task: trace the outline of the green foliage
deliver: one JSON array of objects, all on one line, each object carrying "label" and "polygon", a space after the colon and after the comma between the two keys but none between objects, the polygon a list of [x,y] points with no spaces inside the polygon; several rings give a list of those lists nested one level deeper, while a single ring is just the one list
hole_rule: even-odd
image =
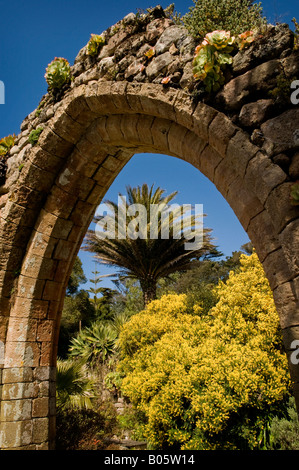
[{"label": "green foliage", "polygon": [[120,390],[121,385],[123,377],[121,373],[117,371],[113,371],[106,374],[105,379],[105,385],[108,390]]},{"label": "green foliage", "polygon": [[82,263],[79,257],[77,256],[75,260],[71,274],[68,282],[67,291],[67,295],[73,295],[77,293],[80,285],[86,283],[87,279],[85,275],[83,270]]},{"label": "green foliage", "polygon": [[185,26],[188,30],[190,34],[199,40],[203,39],[206,34],[216,30],[222,30],[229,31],[233,37],[241,34],[245,31],[256,29],[260,29],[266,22],[262,10],[261,3],[254,3],[249,0],[194,0],[194,6],[190,8],[188,13],[184,15],[182,19]]},{"label": "green foliage", "polygon": [[[111,201],[106,201],[112,213],[95,219],[97,225],[104,221],[105,227],[105,236],[101,236],[93,230],[87,231],[85,250],[93,252],[99,263],[121,268],[120,275],[123,277],[138,280],[143,291],[145,304],[156,297],[156,288],[158,280],[168,276],[174,272],[188,270],[191,266],[193,261],[209,252],[214,246],[211,241],[210,229],[203,229],[203,244],[199,249],[185,250],[185,243],[190,241],[185,236],[184,231],[187,227],[182,228],[181,220],[184,215],[180,206],[176,206],[173,212],[168,214],[170,207],[169,203],[174,199],[176,192],[164,197],[164,190],[157,188],[154,192],[154,188],[145,184],[140,187],[132,188],[128,186],[126,198],[121,197],[121,204],[117,204]],[[147,224],[142,223],[144,219],[140,222],[141,215],[137,216],[130,211],[131,206],[140,204],[144,210]],[[187,220],[189,233],[194,230],[198,223],[197,216],[193,215]],[[119,212],[126,214],[125,228],[120,222],[122,216],[118,216]],[[152,207],[157,209],[156,218],[153,214]],[[157,233],[152,236],[153,226]],[[166,230],[167,236],[163,237]]]},{"label": "green foliage", "polygon": [[275,99],[276,102],[282,105],[289,105],[290,103],[290,95],[291,83],[297,78],[295,77],[287,78],[284,72],[283,71],[277,76],[276,81],[276,86],[271,91],[270,89],[268,93],[270,97]]},{"label": "green foliage", "polygon": [[176,11],[175,8],[175,4],[173,3],[164,9],[164,12],[167,18],[170,18],[175,24],[182,25],[182,18],[181,14]]},{"label": "green foliage", "polygon": [[288,450],[299,450],[299,426],[298,415],[295,404],[295,401],[293,397],[290,397],[287,410],[287,416],[280,419],[277,417],[274,418],[271,424],[271,449]]},{"label": "green foliage", "polygon": [[94,382],[88,377],[86,365],[79,361],[70,360],[58,360],[57,363],[56,390],[56,402],[57,408],[62,410],[71,409],[92,409],[92,400],[95,396],[94,391]]},{"label": "green foliage", "polygon": [[93,322],[90,327],[86,327],[81,330],[76,337],[71,340],[69,351],[71,357],[81,358],[83,360],[93,365],[104,362],[105,360],[115,352],[116,348],[117,333],[112,323]]},{"label": "green foliage", "polygon": [[47,66],[45,77],[48,84],[49,90],[59,90],[65,85],[69,83],[71,79],[71,70],[69,62],[65,58],[56,58]]},{"label": "green foliage", "polygon": [[217,91],[224,84],[225,80],[222,70],[225,66],[231,64],[233,59],[230,54],[233,50],[234,38],[231,37],[230,32],[220,31],[215,31],[212,33],[207,34],[201,45],[196,48],[195,55],[193,62],[193,75],[196,80],[200,80],[205,84],[205,89],[208,93]]},{"label": "green foliage", "polygon": [[203,82],[206,91],[209,93],[218,91],[225,82],[225,77],[223,71],[227,65],[232,64],[233,58],[231,54],[236,47],[243,49],[249,45],[254,41],[256,36],[252,30],[241,34],[236,38],[228,31],[217,30],[207,34],[206,35],[203,42],[196,48],[193,63],[193,75],[195,79]]},{"label": "green foliage", "polygon": [[292,185],[291,190],[291,204],[294,205],[299,205],[299,181],[296,182],[296,183]]},{"label": "green foliage", "polygon": [[6,137],[5,137],[0,140],[0,156],[5,156],[14,145],[15,140],[16,136],[14,135],[10,135]]},{"label": "green foliage", "polygon": [[31,132],[28,138],[29,143],[33,146],[37,144],[40,135],[43,130],[43,128],[42,127],[38,127],[37,129],[31,131]]},{"label": "green foliage", "polygon": [[82,268],[82,263],[79,257],[77,257],[74,264],[69,280],[66,292],[62,314],[60,328],[58,351],[59,357],[66,358],[71,339],[78,333],[81,327],[87,326],[97,317],[93,306],[89,298],[88,292],[83,289],[80,289],[80,285],[85,283],[87,281]]},{"label": "green foliage", "polygon": [[150,303],[145,311],[133,316],[124,327],[119,340],[122,358],[119,369],[124,376],[121,389],[138,411],[145,414],[146,420],[143,430],[151,448],[159,449],[176,448],[195,450],[222,449],[263,449],[268,441],[269,424],[275,415],[281,417],[289,391],[290,382],[286,357],[282,349],[279,322],[270,287],[256,254],[249,256],[241,255],[241,269],[231,273],[226,283],[221,282],[217,288],[219,300],[208,316],[201,316],[201,306],[194,306],[191,314],[185,295],[168,295]]},{"label": "green foliage", "polygon": [[105,448],[102,440],[102,436],[108,437],[114,435],[114,430],[117,425],[117,419],[115,407],[109,402],[101,403],[93,409],[71,409],[64,410],[58,409],[56,419],[56,450],[95,450]]},{"label": "green foliage", "polygon": [[69,295],[65,297],[60,327],[59,344],[58,352],[61,357],[65,358],[67,355],[70,342],[73,337],[79,332],[80,328],[87,326],[96,318],[95,312],[89,298],[88,292],[84,290],[80,290],[75,294],[71,296]]},{"label": "green foliage", "polygon": [[97,55],[101,47],[105,44],[105,40],[103,37],[103,36],[95,34],[91,34],[91,37],[87,45],[87,51],[88,55],[93,56]]},{"label": "green foliage", "polygon": [[121,429],[130,433],[130,438],[140,441],[144,441],[144,425],[146,422],[146,417],[142,411],[136,410],[131,407],[126,407],[122,414],[118,415],[117,420],[119,424]]},{"label": "green foliage", "polygon": [[98,287],[102,281],[103,278],[108,276],[99,276],[100,273],[97,271],[93,271],[94,277],[93,279],[90,279],[90,281],[94,286],[89,289],[87,293],[91,294],[90,301],[95,311],[95,315],[98,320],[111,320],[113,316],[112,311],[112,305],[114,297],[116,291],[110,288]]}]

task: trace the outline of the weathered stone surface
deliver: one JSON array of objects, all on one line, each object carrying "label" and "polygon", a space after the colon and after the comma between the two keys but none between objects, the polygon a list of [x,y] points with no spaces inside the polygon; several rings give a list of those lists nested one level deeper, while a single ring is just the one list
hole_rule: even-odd
[{"label": "weathered stone surface", "polygon": [[275,59],[258,66],[242,75],[235,78],[230,81],[224,86],[223,90],[219,92],[216,98],[218,103],[226,107],[230,110],[236,110],[240,109],[244,103],[250,101],[250,95],[258,92],[270,90],[275,85],[275,78],[281,71],[280,62]]},{"label": "weathered stone surface", "polygon": [[151,63],[147,66],[146,70],[146,74],[148,78],[152,79],[158,75],[160,73],[161,73],[165,72],[168,66],[172,61],[173,60],[172,56],[169,52],[165,52],[159,56],[152,59]]},{"label": "weathered stone surface", "polygon": [[[258,197],[263,205],[272,189],[281,184],[286,180],[287,176],[280,167],[272,163],[270,159],[266,156],[259,152],[254,158],[249,161],[246,171],[245,180],[254,191],[254,192]],[[259,173],[260,177],[257,181],[256,175]]]},{"label": "weathered stone surface", "polygon": [[281,53],[293,46],[294,38],[287,24],[280,24],[276,26],[268,26],[268,32],[261,39],[252,45],[249,49],[237,53],[233,60],[233,69],[234,73],[239,74],[243,73],[253,66],[266,61],[279,57]]},{"label": "weathered stone surface", "polygon": [[245,104],[240,111],[239,120],[242,126],[249,127],[256,127],[268,118],[272,108],[273,108],[274,102],[272,99],[263,99],[253,103]]},{"label": "weathered stone surface", "polygon": [[184,27],[176,25],[172,25],[165,30],[160,37],[155,46],[156,54],[162,54],[168,50],[172,44],[177,45],[179,49],[183,41],[188,36],[188,32]]},{"label": "weathered stone surface", "polygon": [[299,72],[299,50],[298,50],[296,51],[295,51],[289,56],[282,60],[282,64],[285,75],[289,78],[295,78],[293,77],[299,78],[298,76]]},{"label": "weathered stone surface", "polygon": [[[299,152],[296,152],[292,159],[289,169],[289,173],[291,178],[294,180],[295,180],[299,179]],[[299,127],[299,122],[298,124],[298,129]]]},{"label": "weathered stone surface", "polygon": [[299,108],[295,108],[286,111],[282,114],[262,124],[261,130],[265,139],[263,147],[269,155],[273,155],[285,152],[285,151],[295,149],[293,150],[299,149]]},{"label": "weathered stone surface", "polygon": [[146,28],[145,40],[149,43],[151,43],[161,36],[161,35],[165,29],[173,24],[173,23],[170,19],[166,18],[162,18],[162,19],[158,18],[149,23]]}]

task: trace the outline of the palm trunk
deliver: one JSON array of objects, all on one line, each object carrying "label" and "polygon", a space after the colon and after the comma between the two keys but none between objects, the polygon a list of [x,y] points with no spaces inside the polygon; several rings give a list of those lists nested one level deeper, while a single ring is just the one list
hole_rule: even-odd
[{"label": "palm trunk", "polygon": [[153,300],[157,299],[156,298],[156,281],[151,279],[149,280],[147,280],[140,282],[142,291],[143,293],[143,297],[144,307]]}]

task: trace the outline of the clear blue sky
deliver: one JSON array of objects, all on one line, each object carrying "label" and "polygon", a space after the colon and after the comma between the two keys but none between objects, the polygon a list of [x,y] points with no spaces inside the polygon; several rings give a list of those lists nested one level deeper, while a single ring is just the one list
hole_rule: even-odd
[{"label": "clear blue sky", "polygon": [[[145,0],[102,1],[96,0],[53,0],[49,1],[25,0],[0,0],[1,24],[0,55],[0,78],[5,84],[5,105],[0,105],[0,138],[9,134],[19,133],[22,120],[39,105],[41,97],[48,91],[44,76],[47,65],[56,56],[65,57],[72,64],[79,50],[88,42],[91,33],[100,33],[132,11],[136,13],[138,8],[144,9],[156,5]],[[117,178],[106,195],[108,199],[116,199],[119,192],[124,193],[126,185],[140,185],[144,182],[150,184],[154,183],[164,188],[168,193],[178,189],[179,193],[177,203],[203,204],[206,215],[205,225],[212,228],[217,245],[225,255],[229,255],[249,240],[233,212],[215,187],[197,170],[188,164],[172,157],[156,155],[135,155]],[[298,0],[263,0],[264,15],[273,23],[277,20],[291,24],[291,19],[295,17],[299,18],[299,7]],[[91,276],[91,271],[95,268],[90,255],[80,252],[87,278]],[[180,0],[175,3],[176,10],[184,15],[193,4],[192,0]],[[170,4],[171,0],[159,2],[164,8]]]}]

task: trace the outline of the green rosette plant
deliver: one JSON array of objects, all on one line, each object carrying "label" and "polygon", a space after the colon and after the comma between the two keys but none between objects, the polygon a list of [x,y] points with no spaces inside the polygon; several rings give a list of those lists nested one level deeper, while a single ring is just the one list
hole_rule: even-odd
[{"label": "green rosette plant", "polygon": [[56,57],[48,66],[46,70],[45,78],[48,84],[50,90],[58,90],[62,88],[66,84],[70,82],[71,78],[71,68],[69,63],[66,59],[62,58],[58,58]]},{"label": "green rosette plant", "polygon": [[225,80],[223,73],[223,67],[232,63],[232,56],[230,55],[234,48],[235,37],[231,37],[230,32],[217,30],[206,35],[204,41],[196,48],[193,63],[193,74],[195,79],[203,81],[206,92],[218,91],[220,87],[224,84]]},{"label": "green rosette plant", "polygon": [[239,35],[238,34],[237,42],[239,49],[242,50],[249,46],[256,38],[257,34],[255,31],[247,31],[243,33]]},{"label": "green rosette plant", "polygon": [[99,50],[105,43],[105,39],[100,35],[95,34],[91,34],[91,37],[87,45],[87,54],[91,56],[94,56],[98,54]]},{"label": "green rosette plant", "polygon": [[5,137],[0,140],[0,156],[5,156],[14,145],[15,140],[16,136],[14,135],[10,135],[6,137]]},{"label": "green rosette plant", "polygon": [[202,81],[205,87],[205,91],[209,93],[218,91],[225,82],[225,79],[223,71],[227,65],[231,65],[233,61],[232,52],[237,49],[242,50],[250,45],[256,38],[256,32],[252,31],[247,31],[241,34],[236,37],[231,35],[230,31],[216,30],[207,34],[201,44],[196,48],[193,63],[193,75],[196,80]]}]

